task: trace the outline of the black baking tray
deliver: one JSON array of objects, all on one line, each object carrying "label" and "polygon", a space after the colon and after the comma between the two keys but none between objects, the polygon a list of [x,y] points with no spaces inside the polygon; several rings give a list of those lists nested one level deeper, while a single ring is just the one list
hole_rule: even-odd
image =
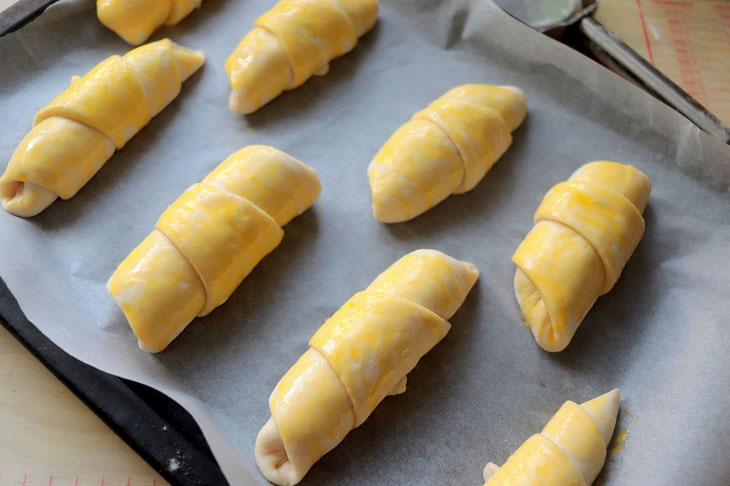
[{"label": "black baking tray", "polygon": [[105,373],[74,358],[53,343],[26,318],[4,281],[0,278],[0,322],[63,383],[160,474],[173,485],[196,486],[228,484],[199,428],[191,416],[178,404],[163,394],[149,387]]},{"label": "black baking tray", "polygon": [[[196,486],[224,486],[228,484],[199,428],[191,416],[179,405],[165,395],[149,387],[108,374],[85,364],[69,355],[53,343],[26,318],[4,281],[0,277],[0,322],[63,383],[164,478],[173,485]],[[38,16],[49,6],[58,0],[21,0],[0,14],[0,36],[18,29]]]}]

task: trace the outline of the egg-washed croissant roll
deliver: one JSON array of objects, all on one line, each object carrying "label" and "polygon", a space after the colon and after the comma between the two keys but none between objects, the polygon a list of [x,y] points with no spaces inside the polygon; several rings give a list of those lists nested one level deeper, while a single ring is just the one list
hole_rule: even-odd
[{"label": "egg-washed croissant roll", "polygon": [[203,53],[185,48],[165,39],[136,48],[122,57],[113,56],[103,61],[81,78],[74,77],[69,87],[36,114],[33,127],[14,152],[4,174],[0,178],[0,201],[5,210],[18,216],[29,217],[40,213],[58,197],[69,199],[81,189],[112,155],[115,150],[119,149],[180,93],[182,82],[201,67],[205,59]]},{"label": "egg-washed croissant roll", "polygon": [[651,182],[643,172],[629,165],[602,161],[588,163],[577,170],[568,181],[556,185],[547,193],[534,216],[535,225],[512,257],[517,268],[514,280],[515,294],[525,321],[540,346],[547,351],[555,352],[563,350],[569,343],[581,322],[598,297],[610,291],[618,279],[623,268],[643,236],[645,225],[642,215],[651,191]]},{"label": "egg-washed croissant roll", "polygon": [[378,276],[365,291],[356,294],[322,325],[309,342],[310,347],[280,381],[271,394],[269,401],[271,417],[258,434],[254,451],[257,463],[265,478],[278,485],[293,485],[298,483],[317,460],[340,443],[350,430],[362,424],[385,396],[405,392],[406,374],[415,367],[419,359],[444,337],[450,328],[448,320],[460,307],[479,275],[475,266],[434,250],[417,250],[403,257]]},{"label": "egg-washed croissant roll", "polygon": [[606,456],[606,449],[613,434],[620,402],[620,389],[616,389],[579,405],[571,401],[566,401],[539,434],[535,434],[524,442],[508,459],[503,466],[499,467],[490,462],[486,466],[483,473],[486,486],[587,486],[591,485],[603,467]]},{"label": "egg-washed croissant roll", "polygon": [[510,86],[464,85],[452,89],[415,115],[394,133],[376,155],[369,165],[368,174],[372,195],[374,217],[380,221],[390,223],[406,221],[423,213],[451,195],[464,193],[474,188],[512,143],[511,133],[523,122],[526,112],[526,97],[520,89]]},{"label": "egg-washed croissant roll", "polygon": [[317,172],[286,153],[266,146],[252,145],[232,154],[199,183],[192,185],[158,219],[155,229],[117,268],[107,283],[108,290],[125,315],[139,342],[139,347],[146,352],[159,352],[178,336],[194,317],[206,315],[219,305],[223,304],[259,261],[279,244],[284,233],[281,227],[310,207],[318,198],[321,188]]},{"label": "egg-washed croissant roll", "polygon": [[96,0],[97,15],[101,23],[121,37],[128,43],[134,45],[142,44],[159,26],[171,26],[176,24],[201,5],[202,0]]},{"label": "egg-washed croissant roll", "polygon": [[281,0],[256,20],[254,29],[245,36],[227,60],[225,66],[232,89],[228,105],[232,111],[244,114],[252,113],[285,91],[297,88],[313,75],[324,75],[328,72],[330,61],[352,50],[361,36],[371,29],[377,20],[378,10],[378,0]]}]

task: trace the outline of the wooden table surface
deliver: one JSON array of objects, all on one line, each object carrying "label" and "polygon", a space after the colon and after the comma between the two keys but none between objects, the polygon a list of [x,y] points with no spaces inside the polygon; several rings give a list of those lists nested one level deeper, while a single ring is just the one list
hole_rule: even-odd
[{"label": "wooden table surface", "polygon": [[49,486],[58,485],[81,486],[101,485],[140,486],[160,486],[168,484],[55,377],[4,328],[0,325],[0,486]]}]

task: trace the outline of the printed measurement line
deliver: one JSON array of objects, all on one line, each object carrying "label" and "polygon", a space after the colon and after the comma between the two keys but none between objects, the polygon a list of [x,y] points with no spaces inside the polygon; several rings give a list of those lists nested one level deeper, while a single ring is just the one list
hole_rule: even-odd
[{"label": "printed measurement line", "polygon": [[652,65],[654,65],[654,60],[650,43],[647,29],[642,9],[641,0],[636,0],[643,31],[647,48],[648,50],[649,59]]}]

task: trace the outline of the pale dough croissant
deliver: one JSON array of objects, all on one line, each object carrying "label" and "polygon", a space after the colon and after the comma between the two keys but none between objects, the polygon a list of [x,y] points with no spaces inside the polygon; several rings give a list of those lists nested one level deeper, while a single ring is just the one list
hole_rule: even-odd
[{"label": "pale dough croissant", "polygon": [[176,200],[158,219],[155,230],[119,265],[107,283],[108,290],[124,313],[143,351],[160,352],[181,332],[194,317],[205,315],[224,302],[260,260],[280,243],[284,233],[281,227],[310,207],[318,198],[321,188],[317,172],[286,153],[266,146],[252,145],[232,154],[199,183],[193,185]]},{"label": "pale dough croissant", "polygon": [[228,106],[232,111],[245,114],[254,112],[286,90],[294,89],[300,86],[311,76],[327,74],[331,60],[348,52],[355,47],[358,38],[371,29],[377,20],[378,10],[378,0],[282,0],[256,20],[254,29],[245,36],[227,60],[225,66],[232,89]]},{"label": "pale dough croissant", "polygon": [[512,140],[511,134],[522,122],[526,113],[526,97],[520,89],[510,86],[464,85],[452,89],[415,115],[391,136],[369,165],[368,174],[373,202],[373,212],[376,219],[389,223],[406,221],[425,212],[452,194],[461,194],[473,189],[510,145]]},{"label": "pale dough croissant", "polygon": [[587,486],[591,485],[604,465],[607,447],[613,434],[620,402],[620,389],[615,389],[607,393],[579,405],[571,401],[565,402],[540,433],[529,438],[510,456],[503,466],[499,467],[490,462],[484,469],[485,486]]},{"label": "pale dough croissant", "polygon": [[124,39],[128,43],[134,45],[141,44],[161,25],[170,26],[175,25],[201,5],[202,0],[96,0],[97,15],[101,23]]},{"label": "pale dough croissant", "polygon": [[317,460],[340,443],[350,430],[363,423],[384,397],[405,392],[406,376],[416,365],[419,359],[444,337],[450,328],[448,320],[458,309],[480,274],[475,266],[455,259],[435,250],[417,250],[403,257],[377,277],[365,291],[356,294],[325,322],[309,342],[310,347],[280,381],[270,396],[269,403],[272,416],[258,434],[255,450],[257,464],[265,477],[276,485],[293,485],[298,483]]},{"label": "pale dough croissant", "polygon": [[651,182],[643,172],[629,165],[601,161],[586,164],[577,170],[568,181],[556,185],[547,193],[534,216],[535,225],[511,258],[517,267],[514,280],[515,294],[525,321],[540,346],[547,351],[555,352],[563,350],[569,343],[581,322],[599,296],[610,291],[618,279],[624,266],[643,236],[645,225],[642,215],[651,191]]},{"label": "pale dough croissant", "polygon": [[203,65],[205,59],[202,52],[184,48],[166,39],[136,48],[122,57],[113,56],[103,61],[81,78],[74,77],[69,87],[36,114],[33,127],[14,152],[4,174],[0,178],[0,201],[5,210],[19,216],[28,217],[40,213],[58,197],[67,199],[75,195],[112,155],[115,149],[119,149],[179,94],[182,82]]}]

